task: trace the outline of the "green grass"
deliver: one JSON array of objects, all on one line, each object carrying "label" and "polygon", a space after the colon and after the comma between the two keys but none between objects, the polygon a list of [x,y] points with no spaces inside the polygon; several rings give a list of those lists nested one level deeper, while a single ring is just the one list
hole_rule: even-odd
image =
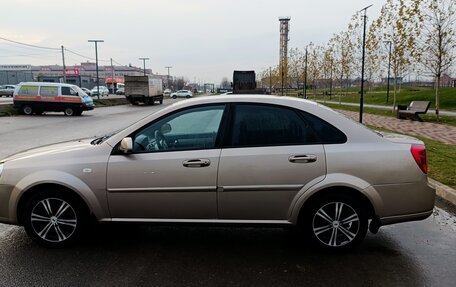
[{"label": "green grass", "polygon": [[[427,155],[428,161],[428,173],[429,177],[434,179],[446,185],[456,189],[456,145],[448,144],[443,143],[438,141],[432,140],[425,138],[412,135],[414,137],[418,138],[424,142],[426,146]],[[389,132],[397,133],[397,132],[373,126],[369,126],[371,129]]]},{"label": "green grass", "polygon": [[[452,116],[440,115],[440,119],[438,123],[435,114],[428,114],[419,116],[426,122],[435,123],[453,126],[456,126],[456,117]],[[365,113],[385,116],[392,117],[396,117],[396,113],[389,110],[374,108],[366,107],[363,109]],[[341,105],[337,104],[321,103],[324,105],[334,109],[353,111],[359,112],[359,107],[353,106]]]},{"label": "green grass", "polygon": [[12,107],[13,106],[8,106],[6,107],[1,107],[0,112],[0,116],[11,116],[19,114],[18,110]]},{"label": "green grass", "polygon": [[[409,105],[413,100],[430,101],[431,103],[430,109],[435,109],[435,93],[433,88],[415,87],[403,87],[397,91],[396,105]],[[359,87],[351,87],[347,89],[343,87],[342,92],[340,88],[333,88],[332,92],[333,96],[323,96],[323,92],[329,92],[329,89],[319,89],[315,90],[308,89],[307,93],[309,100],[316,100],[339,101],[339,94],[341,94],[341,102],[359,103]],[[391,86],[388,104],[386,101],[386,86],[376,86],[371,88],[366,87],[366,93],[364,99],[365,104],[383,105],[392,106],[393,104],[393,89]],[[456,88],[450,88],[446,87],[440,89],[440,109],[443,110],[456,111]],[[304,91],[301,90],[300,90],[286,92],[287,96],[296,96]],[[279,91],[276,95],[282,95]]]},{"label": "green grass", "polygon": [[[431,109],[435,109],[435,93],[433,88],[422,88],[402,87],[398,93],[396,99],[396,105],[409,105],[411,101],[417,100],[426,101],[431,101]],[[386,101],[386,87],[376,87],[366,93],[364,100],[364,104],[388,105],[393,106],[393,91],[391,88],[388,104]],[[456,88],[442,88],[440,98],[440,109],[445,110],[456,110]],[[315,96],[313,91],[309,90],[307,92],[309,99],[318,100],[325,100],[339,101],[339,97],[340,89],[334,88],[332,97],[322,95],[324,91],[328,91],[328,89],[318,89]],[[341,102],[359,103],[359,93],[358,95],[359,88],[348,88],[348,94],[344,94],[347,90],[343,89],[343,95],[341,95]],[[294,91],[289,93],[289,95],[296,95],[297,93],[303,91]]]}]

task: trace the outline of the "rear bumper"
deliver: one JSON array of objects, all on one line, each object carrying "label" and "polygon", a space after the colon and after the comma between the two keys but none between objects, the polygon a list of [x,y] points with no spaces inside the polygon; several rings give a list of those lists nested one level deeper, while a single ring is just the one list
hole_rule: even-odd
[{"label": "rear bumper", "polygon": [[377,201],[375,202],[376,210],[376,219],[379,225],[386,225],[403,222],[422,220],[430,216],[433,212],[435,200],[435,189],[431,188],[424,179],[423,181],[411,183],[395,184],[381,185],[373,186],[377,193]]},{"label": "rear bumper", "polygon": [[429,217],[433,212],[433,210],[429,210],[427,211],[418,213],[401,215],[392,216],[384,217],[379,219],[380,225],[387,225],[404,222],[415,221],[423,220]]}]

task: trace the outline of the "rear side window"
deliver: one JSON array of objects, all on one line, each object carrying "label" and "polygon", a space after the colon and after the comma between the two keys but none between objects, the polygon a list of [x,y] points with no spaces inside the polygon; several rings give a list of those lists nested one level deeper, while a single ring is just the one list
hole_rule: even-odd
[{"label": "rear side window", "polygon": [[31,86],[23,85],[25,86],[21,86],[21,88],[19,90],[18,94],[22,95],[26,95],[37,96],[38,94],[38,86]]},{"label": "rear side window", "polygon": [[306,122],[312,129],[316,134],[320,143],[325,144],[339,144],[344,143],[348,140],[345,134],[327,122],[315,116],[305,112],[301,112],[301,116],[303,117]]},{"label": "rear side window", "polygon": [[279,106],[251,104],[236,104],[232,121],[231,138],[228,144],[233,147],[265,146],[288,145],[313,144],[318,142],[316,135],[310,127],[300,116],[297,111]]},{"label": "rear side window", "polygon": [[54,97],[58,96],[58,87],[52,86],[41,86],[40,89],[40,96],[45,97]]}]

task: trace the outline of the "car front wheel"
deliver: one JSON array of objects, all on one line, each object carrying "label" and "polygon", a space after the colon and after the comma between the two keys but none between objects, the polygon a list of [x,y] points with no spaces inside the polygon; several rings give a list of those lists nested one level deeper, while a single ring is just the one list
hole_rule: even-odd
[{"label": "car front wheel", "polygon": [[76,113],[75,112],[72,108],[67,107],[69,108],[67,108],[64,110],[64,114],[67,116],[72,116]]},{"label": "car front wheel", "polygon": [[358,201],[348,198],[340,196],[335,196],[320,200],[311,205],[310,210],[306,216],[306,228],[314,243],[321,247],[334,250],[338,250],[350,248],[355,246],[362,242],[366,234],[368,225],[368,219],[366,213]]},{"label": "car front wheel", "polygon": [[26,205],[24,210],[23,219],[24,226],[27,233],[33,240],[47,247],[62,247],[75,242],[83,234],[87,221],[87,213],[80,202],[75,198],[69,195],[53,192],[40,192],[29,200]]}]

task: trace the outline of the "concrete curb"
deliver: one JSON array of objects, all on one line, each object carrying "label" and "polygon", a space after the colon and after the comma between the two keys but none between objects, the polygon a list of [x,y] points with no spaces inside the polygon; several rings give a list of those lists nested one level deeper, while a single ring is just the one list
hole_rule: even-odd
[{"label": "concrete curb", "polygon": [[456,205],[456,190],[437,181],[433,179],[429,178],[428,177],[428,182],[431,187],[435,188],[436,192],[436,195],[453,204],[454,205]]}]

